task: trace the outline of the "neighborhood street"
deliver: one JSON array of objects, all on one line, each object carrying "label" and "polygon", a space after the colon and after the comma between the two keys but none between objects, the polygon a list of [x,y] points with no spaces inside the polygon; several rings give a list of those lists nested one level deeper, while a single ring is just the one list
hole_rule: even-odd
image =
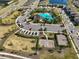
[{"label": "neighborhood street", "polygon": [[64,10],[60,10],[62,11],[61,14],[63,19],[63,23],[64,23],[66,29],[70,39],[74,49],[77,54],[77,55],[79,59],[79,37],[77,36],[77,32],[78,32],[75,27],[72,23],[69,18],[65,13]]}]

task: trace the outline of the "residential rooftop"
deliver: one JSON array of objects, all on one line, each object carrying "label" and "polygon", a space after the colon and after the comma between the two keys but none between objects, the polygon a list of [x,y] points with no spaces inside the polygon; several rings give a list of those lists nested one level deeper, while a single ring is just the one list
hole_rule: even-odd
[{"label": "residential rooftop", "polygon": [[40,39],[39,42],[40,46],[42,46],[46,48],[55,48],[54,41],[52,40],[48,40],[48,41],[45,39]]},{"label": "residential rooftop", "polygon": [[65,36],[61,34],[62,35],[57,35],[57,41],[59,46],[67,46],[68,44],[66,36]]}]

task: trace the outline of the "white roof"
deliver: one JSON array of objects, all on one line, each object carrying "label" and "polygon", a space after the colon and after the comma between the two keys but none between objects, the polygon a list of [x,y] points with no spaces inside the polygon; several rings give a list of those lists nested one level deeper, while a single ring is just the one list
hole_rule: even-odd
[{"label": "white roof", "polygon": [[57,35],[57,39],[58,45],[65,46],[69,45],[68,44],[66,36],[62,35]]}]

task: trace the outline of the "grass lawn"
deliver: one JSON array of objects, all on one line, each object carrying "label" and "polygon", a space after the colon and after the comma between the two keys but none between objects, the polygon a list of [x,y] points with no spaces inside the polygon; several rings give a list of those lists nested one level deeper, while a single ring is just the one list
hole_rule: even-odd
[{"label": "grass lawn", "polygon": [[48,37],[49,38],[54,38],[54,33],[50,33],[46,32],[46,34]]},{"label": "grass lawn", "polygon": [[74,50],[72,49],[74,48],[71,48],[69,49],[65,52],[64,59],[78,59]]},{"label": "grass lawn", "polygon": [[41,59],[78,59],[73,49],[74,48],[68,48],[64,50],[60,53],[59,53],[56,51],[55,51],[52,53],[49,52],[44,50],[45,51],[41,51],[40,58]]},{"label": "grass lawn", "polygon": [[55,15],[59,16],[60,14],[60,8],[53,8],[52,10],[55,14]]},{"label": "grass lawn", "polygon": [[16,27],[16,25],[12,25],[8,26],[0,26],[0,38],[5,36],[3,35],[8,32],[10,30],[11,32],[12,28],[12,27]]},{"label": "grass lawn", "polygon": [[78,13],[79,12],[79,8],[77,8]]},{"label": "grass lawn", "polygon": [[15,23],[16,18],[21,14],[19,11],[17,11],[13,12],[10,16],[6,16],[8,17],[2,19],[2,23],[4,24],[8,24]]},{"label": "grass lawn", "polygon": [[3,46],[7,49],[18,51],[20,51],[30,53],[34,53],[34,50],[31,49],[34,47],[35,47],[35,43],[31,41],[35,41],[35,39],[26,38],[20,37],[17,36],[13,34],[13,35],[10,36],[6,41]]},{"label": "grass lawn", "polygon": [[79,29],[79,26],[77,26],[75,27]]}]

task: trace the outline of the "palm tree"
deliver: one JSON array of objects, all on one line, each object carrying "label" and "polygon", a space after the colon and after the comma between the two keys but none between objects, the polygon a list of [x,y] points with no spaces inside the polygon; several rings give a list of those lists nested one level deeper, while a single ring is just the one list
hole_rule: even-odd
[{"label": "palm tree", "polygon": [[45,27],[44,30],[45,31],[48,29]]},{"label": "palm tree", "polygon": [[42,31],[44,29],[40,28],[39,31]]}]

